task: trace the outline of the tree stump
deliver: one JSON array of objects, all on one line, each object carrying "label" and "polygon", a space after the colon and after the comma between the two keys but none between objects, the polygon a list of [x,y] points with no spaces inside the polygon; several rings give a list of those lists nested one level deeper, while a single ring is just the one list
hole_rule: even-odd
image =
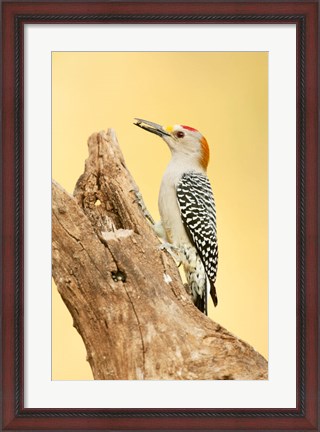
[{"label": "tree stump", "polygon": [[226,380],[262,380],[268,378],[268,365],[266,360],[250,346],[233,335],[196,309],[184,287],[176,264],[167,252],[159,248],[160,243],[137,201],[135,191],[139,190],[128,170],[113,130],[93,134],[88,141],[89,156],[85,164],[85,170],[77,182],[73,197],[54,181],[52,185],[52,255],[53,277],[60,293],[73,318],[74,325],[83,339],[87,352],[87,357],[96,380]]}]

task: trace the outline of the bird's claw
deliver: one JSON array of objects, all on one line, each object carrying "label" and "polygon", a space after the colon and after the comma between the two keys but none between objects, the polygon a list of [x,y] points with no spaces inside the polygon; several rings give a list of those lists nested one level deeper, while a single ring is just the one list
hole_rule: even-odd
[{"label": "bird's claw", "polygon": [[144,202],[142,195],[139,190],[133,189],[132,192],[134,192],[136,198],[134,201],[134,203],[138,203],[145,217],[146,218],[147,218],[152,225],[155,225],[155,222],[153,218],[147,208]]},{"label": "bird's claw", "polygon": [[169,242],[165,242],[163,243],[162,243],[158,246],[159,250],[164,250],[168,252],[178,264],[177,263],[178,268],[182,263],[181,259],[180,258],[180,252],[181,252],[180,248],[177,247],[172,244],[168,243]]}]

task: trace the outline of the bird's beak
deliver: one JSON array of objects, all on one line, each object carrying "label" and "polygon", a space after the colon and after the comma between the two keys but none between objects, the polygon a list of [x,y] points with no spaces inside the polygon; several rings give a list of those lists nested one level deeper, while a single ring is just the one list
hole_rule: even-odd
[{"label": "bird's beak", "polygon": [[171,136],[162,126],[152,122],[137,118],[134,118],[135,122],[134,124],[139,127],[157,135],[161,137],[165,136],[163,135]]}]

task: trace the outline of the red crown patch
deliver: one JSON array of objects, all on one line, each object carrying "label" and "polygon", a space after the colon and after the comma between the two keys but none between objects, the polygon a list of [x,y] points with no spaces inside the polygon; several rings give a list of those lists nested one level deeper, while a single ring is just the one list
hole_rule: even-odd
[{"label": "red crown patch", "polygon": [[188,126],[182,125],[181,124],[182,128],[183,128],[187,130],[198,132],[198,130],[194,128]]}]

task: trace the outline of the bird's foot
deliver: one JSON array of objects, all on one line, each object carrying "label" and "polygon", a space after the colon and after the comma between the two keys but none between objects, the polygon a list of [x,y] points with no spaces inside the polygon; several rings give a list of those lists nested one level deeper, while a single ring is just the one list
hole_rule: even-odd
[{"label": "bird's foot", "polygon": [[134,192],[136,199],[135,198],[134,202],[138,203],[146,219],[148,219],[151,224],[155,226],[155,222],[153,218],[147,208],[144,202],[142,195],[139,190],[133,189],[132,192]]},{"label": "bird's foot", "polygon": [[178,264],[177,263],[178,268],[181,264],[182,263],[180,253],[181,253],[181,249],[180,248],[175,246],[172,244],[167,242],[163,242],[158,246],[159,250],[164,250],[168,252]]}]

